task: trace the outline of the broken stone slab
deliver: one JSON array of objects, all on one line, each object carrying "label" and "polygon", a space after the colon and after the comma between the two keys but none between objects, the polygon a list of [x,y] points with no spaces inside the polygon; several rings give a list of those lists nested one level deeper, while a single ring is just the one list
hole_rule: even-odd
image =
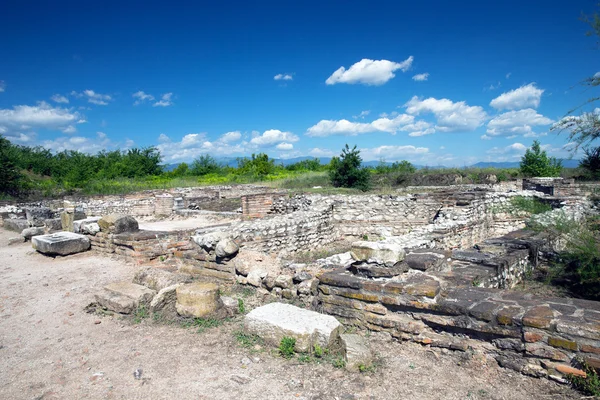
[{"label": "broken stone slab", "polygon": [[100,227],[97,222],[92,222],[84,225],[83,225],[81,229],[83,234],[88,234],[93,236],[97,234],[97,233],[101,231]]},{"label": "broken stone slab", "polygon": [[361,262],[357,262],[350,267],[349,271],[356,275],[365,277],[370,278],[390,278],[407,272],[409,268],[405,262],[398,262],[393,266],[389,267],[384,265]]},{"label": "broken stone slab", "polygon": [[178,283],[173,285],[162,288],[152,299],[150,303],[150,311],[153,313],[160,313],[164,317],[170,318],[174,318],[177,316],[176,305],[176,290],[182,283]]},{"label": "broken stone slab", "polygon": [[86,236],[70,232],[58,232],[53,234],[36,236],[31,238],[33,248],[41,253],[49,255],[59,255],[63,256],[77,253],[89,250],[90,246],[90,240]]},{"label": "broken stone slab", "polygon": [[340,334],[340,342],[344,358],[346,362],[346,369],[353,372],[358,372],[364,369],[371,367],[374,361],[374,357],[372,352],[367,345],[363,337],[357,334]]},{"label": "broken stone slab", "polygon": [[8,239],[8,245],[12,245],[22,243],[26,242],[25,241],[25,240],[22,236],[18,236],[16,237],[12,237]]},{"label": "broken stone slab", "polygon": [[228,238],[223,238],[225,239],[220,240],[215,247],[215,253],[216,257],[221,258],[231,258],[237,254],[239,250],[239,246],[232,239]]},{"label": "broken stone slab", "polygon": [[307,352],[312,350],[315,343],[323,348],[336,349],[339,345],[339,333],[341,325],[334,317],[282,303],[271,303],[264,306],[258,307],[247,314],[244,320],[244,328],[247,333],[255,334],[262,338],[265,342],[277,348],[283,337],[291,337],[296,339],[295,352]]},{"label": "broken stone slab", "polygon": [[416,249],[411,251],[405,256],[405,261],[408,265],[409,268],[424,271],[440,271],[447,268],[447,258],[443,251],[439,251],[428,249]]},{"label": "broken stone slab", "polygon": [[50,218],[52,219],[48,219],[44,220],[44,224],[47,229],[52,232],[62,230],[62,226],[61,219],[59,218]]},{"label": "broken stone slab", "polygon": [[44,235],[45,231],[44,227],[30,227],[32,228],[27,228],[22,231],[21,235],[25,241],[29,240],[33,237],[35,236]]},{"label": "broken stone slab", "polygon": [[316,263],[320,265],[327,266],[341,267],[345,267],[351,264],[355,261],[350,252],[346,252],[344,253],[336,254],[329,257],[317,260]]},{"label": "broken stone slab", "polygon": [[195,282],[193,283],[183,284],[177,287],[176,292],[176,309],[178,314],[185,317],[191,317],[200,318],[214,315],[218,315],[223,306],[219,293],[219,287],[217,284],[205,282]]},{"label": "broken stone slab", "polygon": [[191,281],[191,276],[184,274],[178,274],[153,267],[144,267],[134,273],[133,283],[145,286],[152,290],[159,291],[167,287],[180,283],[187,283]]},{"label": "broken stone slab", "polygon": [[222,296],[221,299],[228,316],[233,316],[240,313],[240,304],[238,300],[232,297],[224,296]]},{"label": "broken stone slab", "polygon": [[104,287],[103,290],[95,295],[96,302],[104,308],[119,313],[128,314],[133,312],[140,306],[148,307],[156,293],[156,292],[143,286],[128,282],[114,282]]},{"label": "broken stone slab", "polygon": [[256,287],[260,287],[263,279],[267,277],[268,273],[267,271],[260,269],[255,269],[251,271],[250,271],[247,276],[247,283],[251,285]]},{"label": "broken stone slab", "polygon": [[99,225],[97,224],[101,217],[94,216],[96,217],[88,217],[84,219],[78,220],[73,221],[73,226],[75,234],[76,233],[87,233],[84,229],[85,226],[91,224],[95,224],[98,228],[99,230]]},{"label": "broken stone slab", "polygon": [[46,207],[26,207],[25,210],[26,218],[30,226],[43,226],[46,219],[54,218],[55,214],[50,208]]},{"label": "broken stone slab", "polygon": [[227,233],[220,231],[210,232],[202,235],[198,235],[192,236],[192,240],[201,247],[208,251],[214,250],[218,243],[228,237]]},{"label": "broken stone slab", "polygon": [[139,231],[139,225],[136,219],[130,215],[116,214],[110,214],[101,218],[98,222],[101,231],[106,232],[114,233],[135,232]]},{"label": "broken stone slab", "polygon": [[29,222],[25,219],[6,219],[3,221],[3,225],[5,229],[17,232],[21,232],[25,229],[30,227]]},{"label": "broken stone slab", "polygon": [[452,259],[466,261],[474,263],[481,263],[488,262],[495,257],[490,254],[486,253],[482,253],[475,250],[452,250]]},{"label": "broken stone slab", "polygon": [[364,241],[360,241],[352,243],[352,249],[350,253],[354,260],[378,264],[382,264],[391,267],[404,259],[405,252],[402,246],[396,244]]}]

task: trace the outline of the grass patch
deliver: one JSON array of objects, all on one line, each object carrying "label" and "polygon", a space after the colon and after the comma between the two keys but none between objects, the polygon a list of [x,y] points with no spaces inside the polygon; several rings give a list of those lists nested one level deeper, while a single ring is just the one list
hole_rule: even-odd
[{"label": "grass patch", "polygon": [[198,333],[202,333],[208,329],[215,328],[223,325],[224,323],[229,321],[229,318],[223,319],[218,319],[210,317],[208,318],[199,318],[187,319],[181,322],[181,326],[185,328],[196,328]]},{"label": "grass patch", "polygon": [[264,340],[257,335],[253,334],[249,334],[245,332],[240,330],[235,332],[234,336],[238,344],[242,347],[247,349],[252,350],[257,346],[264,346]]},{"label": "grass patch", "polygon": [[149,313],[145,306],[146,305],[141,305],[136,308],[136,309],[133,315],[133,322],[136,324],[143,322],[141,321],[149,317]]}]

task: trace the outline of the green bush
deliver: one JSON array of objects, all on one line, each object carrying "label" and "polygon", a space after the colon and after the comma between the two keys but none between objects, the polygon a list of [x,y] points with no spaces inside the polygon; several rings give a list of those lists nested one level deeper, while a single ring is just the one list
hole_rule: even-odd
[{"label": "green bush", "polygon": [[560,161],[553,157],[548,157],[545,151],[541,150],[540,142],[536,140],[532,144],[531,148],[527,149],[525,154],[522,158],[520,165],[520,170],[523,175],[527,177],[553,177],[560,176],[562,169],[562,165]]},{"label": "green bush", "polygon": [[596,180],[600,179],[600,146],[598,147],[588,148],[584,148],[584,152],[585,156],[580,162],[579,167],[584,169],[588,178]]},{"label": "green bush", "polygon": [[585,394],[596,397],[600,396],[600,379],[595,369],[587,364],[586,362],[581,359],[577,359],[581,367],[586,374],[586,377],[576,376],[571,374],[567,375],[567,378],[576,389]]},{"label": "green bush", "polygon": [[540,214],[552,210],[552,207],[548,204],[543,202],[535,197],[530,197],[516,196],[511,198],[511,206],[518,212],[525,212],[529,214]]},{"label": "green bush", "polygon": [[366,192],[370,186],[370,177],[369,170],[361,167],[362,161],[359,150],[357,150],[355,145],[351,150],[347,144],[346,144],[339,158],[337,157],[333,157],[330,164],[330,170],[329,174],[331,182],[334,187],[355,188]]}]

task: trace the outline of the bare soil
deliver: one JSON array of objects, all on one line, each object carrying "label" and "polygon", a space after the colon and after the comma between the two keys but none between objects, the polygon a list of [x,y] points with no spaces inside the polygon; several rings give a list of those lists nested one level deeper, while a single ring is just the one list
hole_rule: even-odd
[{"label": "bare soil", "polygon": [[[8,239],[13,233],[0,229],[0,399],[333,399],[573,399],[582,397],[568,387],[543,379],[530,378],[499,367],[495,362],[480,355],[468,356],[464,353],[445,354],[416,344],[395,342],[382,335],[368,336],[369,343],[380,359],[374,372],[351,373],[325,362],[302,363],[297,359],[285,360],[266,349],[245,349],[234,338],[241,325],[241,317],[201,332],[175,324],[165,325],[147,318],[136,324],[131,318],[86,313],[85,308],[93,299],[94,292],[111,281],[132,279],[135,267],[119,259],[99,255],[92,252],[61,258],[49,258],[33,251],[29,243],[7,246]],[[140,380],[133,377],[136,369],[142,369]]]}]

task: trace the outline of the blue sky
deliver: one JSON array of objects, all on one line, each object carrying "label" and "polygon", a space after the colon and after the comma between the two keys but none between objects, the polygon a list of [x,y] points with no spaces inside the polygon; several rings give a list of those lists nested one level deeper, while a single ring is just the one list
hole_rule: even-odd
[{"label": "blue sky", "polygon": [[576,85],[579,81],[600,71],[600,54],[595,38],[585,37],[587,26],[579,20],[582,12],[593,13],[596,1],[410,1],[318,1],[194,2],[38,1],[26,2],[9,0],[3,4],[3,21],[0,27],[0,133],[16,144],[42,145],[56,151],[70,149],[91,152],[158,145],[167,163],[190,161],[202,154],[239,157],[262,151],[276,158],[337,155],[345,143],[358,146],[365,160],[408,160],[421,165],[464,166],[479,161],[515,161],[538,138],[552,156],[569,157],[567,137],[548,130],[570,110],[595,94]]}]

